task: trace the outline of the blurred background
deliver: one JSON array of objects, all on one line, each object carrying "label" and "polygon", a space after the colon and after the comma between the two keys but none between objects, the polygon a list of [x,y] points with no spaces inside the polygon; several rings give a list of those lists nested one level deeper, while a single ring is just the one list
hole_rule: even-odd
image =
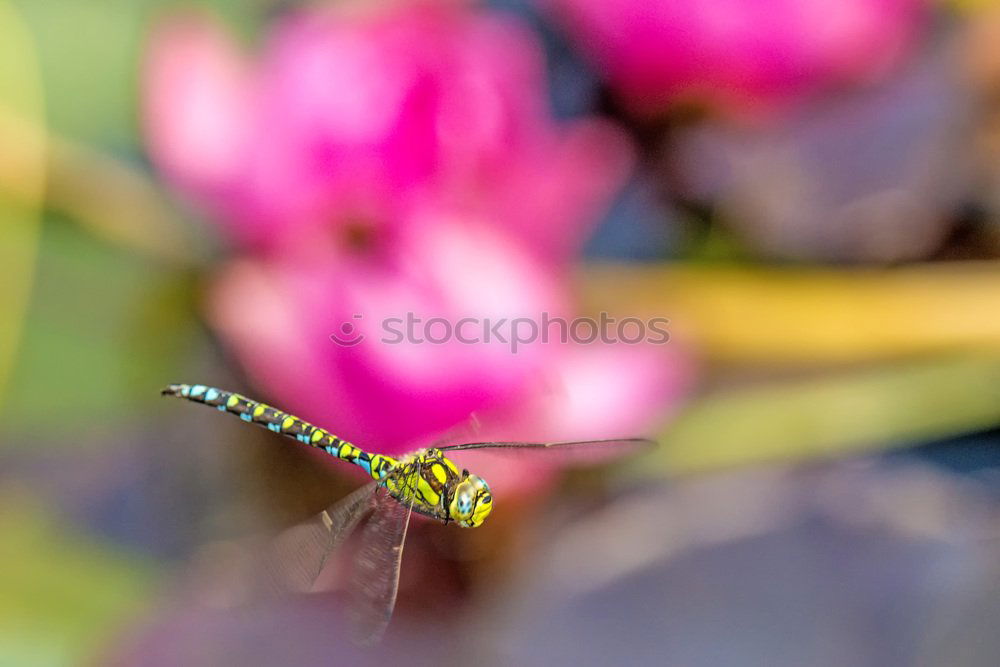
[{"label": "blurred background", "polygon": [[[333,1],[0,0],[0,665],[465,664],[471,654],[484,664],[871,665],[996,665],[1000,656],[1000,155],[1000,10],[986,0],[655,0]],[[489,481],[497,499],[491,520],[473,532],[417,520],[408,536],[396,615],[381,646],[363,651],[350,642],[339,557],[320,583],[325,592],[246,607],[227,579],[245,563],[244,543],[309,517],[359,485],[361,478],[324,455],[212,411],[159,398],[168,382],[203,383],[241,392],[298,414],[370,450],[398,455],[462,430],[472,413],[482,416],[479,436],[538,440],[644,435],[659,441],[655,451],[582,469],[553,457],[455,457]],[[600,316],[670,319],[668,343],[529,343],[514,353],[507,346],[379,342],[379,322],[409,312],[443,319]],[[334,344],[347,323],[367,337],[355,347]]]}]

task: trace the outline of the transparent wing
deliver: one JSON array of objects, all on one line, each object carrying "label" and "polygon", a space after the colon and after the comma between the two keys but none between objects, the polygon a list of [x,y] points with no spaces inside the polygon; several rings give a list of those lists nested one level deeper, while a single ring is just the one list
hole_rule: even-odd
[{"label": "transparent wing", "polygon": [[546,451],[567,455],[575,460],[596,463],[623,455],[637,453],[650,449],[656,445],[655,441],[643,438],[626,438],[622,439],[605,439],[573,441],[539,442],[505,441],[467,443],[439,448],[445,452],[476,450],[487,450],[498,453],[505,452]]},{"label": "transparent wing", "polygon": [[[403,504],[394,499],[385,488],[379,488],[376,494],[375,508],[371,518],[364,528],[350,583],[351,609],[359,643],[366,645],[374,644],[380,639],[388,624],[396,601],[403,548],[412,510],[414,494],[409,494],[410,502]],[[414,464],[397,473],[399,480],[413,480],[420,472],[419,464]]]},{"label": "transparent wing", "polygon": [[280,595],[284,593],[308,592],[321,572],[329,554],[343,543],[360,521],[374,506],[376,483],[372,482],[360,488],[310,519],[283,532],[266,547],[260,561],[261,576],[257,578],[260,595]]},{"label": "transparent wing", "polygon": [[482,437],[480,433],[482,426],[480,418],[478,413],[473,412],[464,420],[456,424],[444,432],[435,440],[430,445],[430,447],[441,449],[451,446],[457,443],[467,442],[478,437]]}]

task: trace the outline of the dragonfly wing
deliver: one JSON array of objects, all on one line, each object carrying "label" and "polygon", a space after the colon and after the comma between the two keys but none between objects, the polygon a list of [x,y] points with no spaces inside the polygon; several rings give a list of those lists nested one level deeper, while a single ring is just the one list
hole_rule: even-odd
[{"label": "dragonfly wing", "polygon": [[456,424],[444,432],[428,446],[439,449],[444,449],[448,446],[453,446],[459,443],[468,442],[473,439],[482,437],[480,433],[482,426],[478,413],[473,412],[464,420]]},{"label": "dragonfly wing", "polygon": [[308,592],[321,572],[329,554],[343,543],[364,516],[372,509],[375,495],[376,483],[372,482],[360,488],[310,519],[283,532],[268,545],[262,557],[261,567],[262,573],[258,581],[263,595],[278,595],[291,592]]},{"label": "dragonfly wing", "polygon": [[[403,504],[392,497],[385,488],[379,488],[376,495],[375,508],[369,521],[364,528],[358,553],[355,559],[355,568],[350,581],[351,609],[359,643],[369,645],[376,643],[381,637],[387,627],[395,604],[398,588],[402,554],[415,495],[411,493],[409,502]],[[419,465],[415,464],[399,473],[398,480],[416,479],[415,475],[419,475]]]},{"label": "dragonfly wing", "polygon": [[477,442],[448,446],[440,448],[444,452],[479,450],[486,450],[492,453],[507,453],[516,454],[530,451],[534,452],[545,451],[563,456],[572,461],[587,463],[599,463],[611,460],[623,455],[636,454],[650,449],[656,445],[655,441],[643,438],[626,438],[622,439],[605,439],[574,441],[533,442],[511,441]]}]

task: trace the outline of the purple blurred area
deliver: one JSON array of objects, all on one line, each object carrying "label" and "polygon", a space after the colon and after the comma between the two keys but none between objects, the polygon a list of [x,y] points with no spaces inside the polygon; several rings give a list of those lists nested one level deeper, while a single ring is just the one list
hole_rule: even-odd
[{"label": "purple blurred area", "polygon": [[326,594],[249,610],[217,611],[170,608],[112,663],[169,665],[181,662],[264,665],[284,660],[311,665],[334,657],[355,664],[382,664],[404,660],[416,664],[445,664],[475,653],[484,664],[723,664],[828,665],[941,664],[987,665],[998,648],[988,619],[996,620],[998,501],[981,487],[920,464],[815,466],[812,470],[761,469],[715,475],[666,487],[647,487],[585,512],[557,505],[525,548],[514,556],[517,567],[492,576],[470,599],[441,606],[435,595],[441,577],[455,577],[452,568],[404,569],[402,616],[379,647],[363,651],[352,645],[342,597]]},{"label": "purple blurred area", "polygon": [[950,35],[928,43],[924,52],[884,85],[851,91],[801,110],[749,126],[720,122],[698,126],[682,132],[666,154],[683,196],[715,206],[720,220],[758,253],[766,256],[833,262],[896,262],[933,256],[951,234],[955,213],[974,197],[975,156],[968,151],[973,124],[973,110],[958,68],[955,42]]}]

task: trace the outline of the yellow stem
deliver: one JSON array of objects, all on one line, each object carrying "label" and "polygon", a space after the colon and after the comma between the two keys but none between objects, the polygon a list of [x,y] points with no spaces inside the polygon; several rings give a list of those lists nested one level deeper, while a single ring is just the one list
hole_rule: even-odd
[{"label": "yellow stem", "polygon": [[1000,347],[1000,262],[981,262],[925,264],[899,268],[800,268],[774,269],[697,266],[594,266],[582,273],[585,308],[592,312],[604,310],[616,316],[665,317],[671,320],[669,328],[677,340],[691,343],[711,362],[792,366],[865,362],[947,351]]}]

